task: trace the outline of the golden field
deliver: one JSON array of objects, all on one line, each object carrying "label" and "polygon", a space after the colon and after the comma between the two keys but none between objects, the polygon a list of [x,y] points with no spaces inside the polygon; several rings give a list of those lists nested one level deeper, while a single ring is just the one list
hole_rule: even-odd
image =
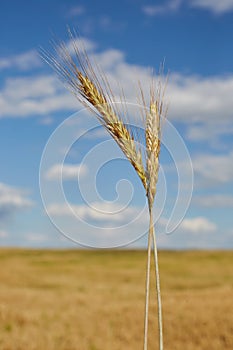
[{"label": "golden field", "polygon": [[[146,257],[146,251],[100,251],[70,250],[65,251],[0,249],[0,350],[86,350],[142,350],[143,344],[144,298]],[[196,251],[184,252],[171,252],[161,251],[159,255],[163,306],[165,350],[222,350],[233,349],[233,252]],[[156,308],[154,289],[154,279],[152,279],[151,290],[151,308],[149,349],[153,350],[157,349]]]}]

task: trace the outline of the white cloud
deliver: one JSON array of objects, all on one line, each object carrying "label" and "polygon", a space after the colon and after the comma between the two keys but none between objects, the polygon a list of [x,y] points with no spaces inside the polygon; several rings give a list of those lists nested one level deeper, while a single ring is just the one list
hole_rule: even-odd
[{"label": "white cloud", "polygon": [[[199,76],[187,76],[176,73],[170,74],[166,95],[168,97],[171,108],[169,110],[169,119],[182,122],[186,124],[190,127],[199,123],[202,133],[201,137],[203,138],[205,133],[206,142],[208,141],[207,136],[209,133],[209,129],[212,130],[212,138],[225,133],[232,133],[233,101],[231,92],[233,89],[233,75],[208,77],[204,78]],[[113,90],[117,95],[118,87],[116,82],[120,82],[125,94],[126,100],[130,102],[137,102],[138,90],[138,80],[140,80],[145,90],[145,95],[149,95],[149,86],[151,78],[149,69],[141,66],[131,65],[126,62],[124,54],[117,50],[108,50],[95,55],[95,60],[100,63],[109,79],[110,85],[113,86]],[[190,131],[189,138],[197,139],[200,135],[195,135]]]},{"label": "white cloud", "polygon": [[6,80],[5,86],[2,90],[0,96],[0,118],[11,117],[23,118],[36,115],[46,115],[59,111],[74,111],[79,105],[76,99],[72,95],[65,91],[58,79],[54,76],[36,76],[38,77],[22,78],[11,78]]},{"label": "white cloud", "polygon": [[230,120],[230,117],[228,122],[222,123],[219,119],[219,122],[211,123],[207,118],[207,122],[206,123],[204,119],[203,122],[194,123],[194,124],[189,126],[186,133],[186,138],[191,141],[198,142],[210,142],[212,147],[215,148],[225,148],[224,144],[219,138],[220,135],[232,135],[233,133],[233,125]]},{"label": "white cloud", "polygon": [[41,242],[45,242],[48,241],[49,238],[50,237],[44,234],[32,232],[30,233],[29,233],[24,237],[28,240],[27,241],[39,243]]},{"label": "white cloud", "polygon": [[[104,71],[108,72],[109,74],[113,73],[112,74],[116,75],[116,76],[113,77],[115,81],[118,81],[117,77],[117,74],[121,73],[119,69],[119,68],[124,69],[123,65],[125,61],[125,56],[123,52],[119,50],[115,49],[109,49],[105,51],[94,55],[93,56],[94,61],[99,62]],[[131,68],[135,67],[132,65],[128,67]]]},{"label": "white cloud", "polygon": [[111,31],[124,32],[122,31],[126,30],[126,22],[114,19],[104,14],[101,16],[96,20],[95,26],[98,26],[104,30],[109,32],[109,31],[113,32]]},{"label": "white cloud", "polygon": [[233,88],[233,75],[203,78],[192,76],[183,76],[179,74],[172,74],[169,81],[167,92],[171,108],[168,112],[168,116],[170,120],[179,121],[187,125],[186,137],[190,140],[197,142],[201,141],[209,144],[214,148],[224,148],[224,140],[220,140],[221,135],[233,135],[233,129],[232,121],[233,113],[233,100],[231,97],[231,92]]},{"label": "white cloud", "polygon": [[85,50],[88,54],[93,51],[96,47],[96,44],[92,41],[84,37],[74,37],[66,42],[66,47],[68,51],[71,55],[75,55],[75,49],[76,47],[80,49],[85,49]]},{"label": "white cloud", "polygon": [[212,194],[214,195],[209,195],[197,196],[194,200],[198,205],[209,208],[226,208],[233,207],[233,197],[232,195],[216,194]]},{"label": "white cloud", "polygon": [[[71,216],[76,215],[80,218],[84,220],[90,220],[103,221],[111,223],[127,223],[131,221],[141,213],[144,209],[144,208],[132,206],[124,208],[119,204],[108,202],[94,202],[89,205],[77,205],[57,204],[51,204],[48,209],[48,213],[53,216]],[[140,221],[142,223],[148,223],[148,216],[143,216]]]},{"label": "white cloud", "polygon": [[78,176],[82,176],[86,174],[87,173],[87,169],[86,165],[63,164],[62,164],[55,164],[46,172],[45,177],[49,180],[58,180],[62,179],[63,180],[77,180]]},{"label": "white cloud", "polygon": [[[170,76],[166,95],[168,96],[171,108],[168,116],[170,120],[179,121],[188,125],[187,136],[191,141],[199,141],[201,140],[214,143],[220,135],[229,134],[233,132],[232,122],[233,112],[233,101],[232,97],[233,83],[233,75],[208,77],[188,76],[176,73],[172,73]],[[14,78],[9,78],[5,81],[5,85],[0,92],[0,117],[27,117],[37,115],[46,116],[59,111],[66,111],[73,112],[79,108],[80,104],[70,93],[66,92],[62,85],[54,75],[42,75],[41,76]],[[108,77],[112,89],[116,96],[120,95],[118,83],[119,81],[125,93],[126,100],[130,102],[137,102],[138,90],[138,80],[140,80],[145,90],[145,96],[149,95],[150,74],[150,70],[143,66],[128,64],[123,52],[119,50],[111,49],[100,52],[95,51],[96,47],[92,41],[82,38],[82,41],[89,51],[90,56],[99,63]],[[67,44],[72,53],[73,51],[71,40]],[[77,39],[76,45],[80,46],[80,39]]]},{"label": "white cloud", "polygon": [[0,58],[0,70],[12,68],[10,69],[17,69],[23,71],[30,70],[39,67],[42,63],[37,52],[35,50],[31,50],[17,55],[7,57],[3,58],[5,57]]},{"label": "white cloud", "polygon": [[233,11],[233,0],[191,0],[191,1],[190,5],[194,7],[195,7],[208,10],[216,14],[222,14],[228,12]]},{"label": "white cloud", "polygon": [[86,11],[85,7],[81,5],[76,5],[78,6],[75,6],[69,9],[68,14],[67,12],[68,17],[77,17],[84,14]]},{"label": "white cloud", "polygon": [[112,28],[114,24],[111,18],[110,17],[105,15],[106,16],[102,16],[99,21],[101,27],[105,28],[106,29],[112,29]]},{"label": "white cloud", "polygon": [[218,183],[222,184],[232,182],[233,178],[233,169],[232,165],[233,159],[233,151],[228,154],[221,154],[217,155],[207,154],[201,154],[193,157],[192,161],[196,175],[200,175],[201,179],[205,180],[205,183],[210,185]]},{"label": "white cloud", "polygon": [[164,14],[172,13],[180,9],[182,5],[186,5],[191,8],[197,8],[201,10],[208,10],[213,13],[221,15],[222,14],[233,11],[233,0],[220,0],[222,1],[216,0],[190,0],[186,1],[182,0],[171,0],[159,5],[144,5],[142,8],[143,13],[149,17],[153,17]]},{"label": "white cloud", "polygon": [[33,99],[34,98],[43,98],[46,96],[50,96],[54,95],[57,91],[57,82],[53,76],[36,76],[30,77],[8,78],[6,81],[4,92],[5,96],[11,99],[15,98],[15,97],[19,100],[23,100],[27,98]]},{"label": "white cloud", "polygon": [[53,118],[49,116],[46,116],[40,120],[40,124],[43,125],[47,125],[45,126],[53,124],[54,120]]},{"label": "white cloud", "polygon": [[184,219],[178,229],[179,230],[185,231],[188,233],[195,233],[199,234],[204,233],[214,232],[218,229],[217,228],[216,224],[212,222],[208,219],[204,217],[196,217],[194,218],[188,218]]},{"label": "white cloud", "polygon": [[17,211],[23,209],[30,207],[34,204],[33,203],[30,199],[27,198],[27,193],[21,189],[16,188],[2,183],[0,183],[0,218],[4,218],[7,217]]},{"label": "white cloud", "polygon": [[54,202],[47,206],[47,212],[52,220],[60,230],[63,233],[76,241],[88,246],[99,247],[110,247],[128,244],[132,241],[147,233],[149,222],[148,211],[146,207],[128,206],[122,203],[93,201],[87,205],[86,204],[58,203]]},{"label": "white cloud", "polygon": [[183,0],[171,0],[161,5],[147,5],[143,6],[142,11],[147,15],[153,17],[162,14],[176,11],[177,10],[180,8],[182,1]]},{"label": "white cloud", "polygon": [[169,80],[167,95],[168,95],[172,108],[171,112],[174,119],[186,122],[186,123],[195,122],[213,122],[220,125],[222,121],[232,120],[233,112],[232,114],[233,102],[231,96],[231,92],[233,88],[233,76],[231,75],[227,76],[211,77],[204,78],[196,76],[183,76],[179,74],[172,74]]}]

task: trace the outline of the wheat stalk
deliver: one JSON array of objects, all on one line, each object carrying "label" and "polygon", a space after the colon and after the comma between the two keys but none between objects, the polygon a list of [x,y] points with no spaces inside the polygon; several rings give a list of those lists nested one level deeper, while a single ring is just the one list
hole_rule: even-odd
[{"label": "wheat stalk", "polygon": [[158,178],[161,129],[161,118],[164,112],[164,91],[159,83],[156,91],[153,83],[150,92],[150,101],[149,112],[146,105],[142,89],[140,85],[141,99],[141,105],[144,111],[145,129],[146,163],[144,167],[142,156],[142,150],[136,141],[132,129],[122,119],[114,101],[114,96],[106,78],[102,73],[99,80],[84,48],[80,51],[75,42],[73,34],[69,31],[70,37],[73,42],[73,47],[77,64],[63,42],[55,46],[57,58],[43,51],[42,56],[57,72],[67,87],[77,98],[81,103],[91,109],[95,114],[99,121],[113,138],[119,146],[136,171],[145,189],[148,202],[150,221],[148,239],[146,286],[144,337],[144,350],[147,350],[148,336],[149,300],[151,249],[153,244],[158,309],[159,349],[163,350],[162,313],[162,308],[160,292],[160,286],[158,258],[152,211]]},{"label": "wheat stalk", "polygon": [[167,110],[164,111],[164,99],[165,87],[163,90],[160,82],[155,90],[154,82],[153,80],[150,92],[150,102],[149,111],[146,105],[143,90],[140,85],[142,105],[144,106],[145,118],[145,130],[146,152],[146,167],[147,189],[148,206],[150,219],[148,239],[148,243],[146,285],[145,319],[144,330],[144,350],[147,350],[148,334],[149,302],[151,254],[152,242],[153,241],[154,262],[155,266],[156,289],[157,293],[158,317],[159,341],[159,349],[163,350],[163,340],[162,317],[162,308],[160,286],[158,258],[157,247],[153,221],[153,214],[152,212],[158,178],[159,166],[159,158],[161,145],[160,141],[161,137],[161,117],[166,115]]}]

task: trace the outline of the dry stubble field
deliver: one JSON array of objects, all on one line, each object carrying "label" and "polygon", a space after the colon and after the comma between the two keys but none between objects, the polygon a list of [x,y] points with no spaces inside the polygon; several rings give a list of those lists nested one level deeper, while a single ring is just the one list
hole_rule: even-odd
[{"label": "dry stubble field", "polygon": [[[110,350],[141,350],[143,346],[143,323],[146,253],[142,251],[49,251],[0,249],[0,350]],[[158,253],[160,259],[164,322],[165,350],[233,350],[233,252],[163,252]],[[150,302],[153,314],[150,318],[150,350],[157,349],[156,319],[155,312],[156,305],[154,295]]]}]

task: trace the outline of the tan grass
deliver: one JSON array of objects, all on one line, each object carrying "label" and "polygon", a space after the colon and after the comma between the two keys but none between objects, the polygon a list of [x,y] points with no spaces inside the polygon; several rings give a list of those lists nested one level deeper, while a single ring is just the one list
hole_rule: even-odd
[{"label": "tan grass", "polygon": [[[146,263],[146,253],[142,251],[86,251],[26,250],[0,249],[0,350],[9,350],[140,350],[143,345],[143,328],[144,286],[141,282],[144,277],[144,267]],[[233,252],[171,252],[159,251],[163,298],[163,311],[165,324],[164,339],[166,350],[233,350],[233,302],[232,298],[233,288],[232,270]],[[153,326],[156,321],[156,304],[153,297],[150,301],[151,311],[148,325]],[[148,344],[152,349],[156,345],[157,333],[155,328],[150,327]],[[151,282],[155,283],[153,275]]]}]

